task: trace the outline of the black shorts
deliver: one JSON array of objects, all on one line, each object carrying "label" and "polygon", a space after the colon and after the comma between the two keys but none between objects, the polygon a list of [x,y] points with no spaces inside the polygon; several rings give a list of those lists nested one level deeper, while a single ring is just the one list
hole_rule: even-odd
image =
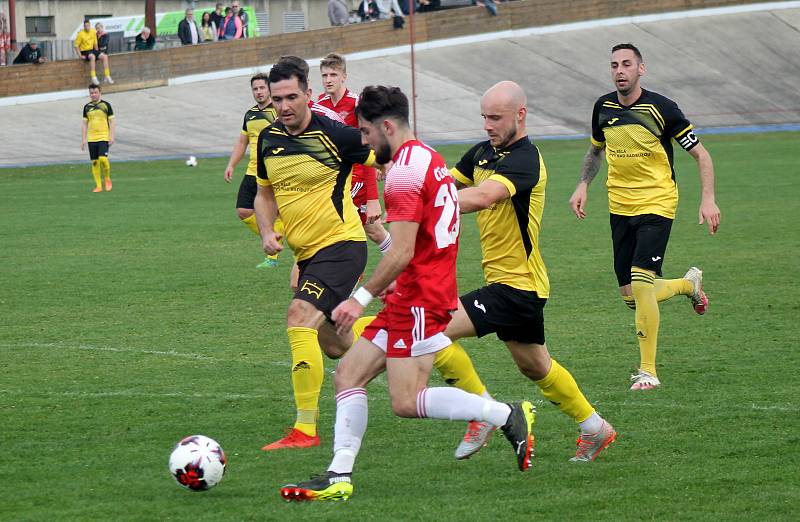
[{"label": "black shorts", "polygon": [[367,259],[367,243],[363,241],[343,241],[322,249],[310,258],[298,262],[299,274],[298,286],[293,298],[309,302],[325,314],[326,318],[330,321],[332,311],[342,302],[349,298],[365,268]]},{"label": "black shorts", "polygon": [[539,297],[536,292],[520,290],[503,284],[491,284],[461,296],[460,300],[476,331],[478,338],[494,332],[501,341],[512,341],[545,345],[544,321],[543,310],[547,300]]},{"label": "black shorts", "polygon": [[665,217],[653,214],[646,214],[634,216],[626,216],[611,214],[610,221],[612,236],[614,259],[614,269],[620,286],[631,284],[631,266],[654,271],[658,276],[662,276],[662,266],[673,220]]},{"label": "black shorts", "polygon": [[97,141],[95,142],[89,142],[88,146],[90,158],[92,161],[97,160],[101,156],[107,157],[109,152],[109,145],[108,141]]},{"label": "black shorts", "polygon": [[237,197],[236,208],[254,209],[254,203],[258,188],[256,177],[257,176],[245,175],[240,184]]},{"label": "black shorts", "polygon": [[94,55],[96,58],[99,54],[99,52],[92,49],[89,50],[81,51],[80,52],[81,56],[84,58],[88,59],[89,54],[90,55]]}]

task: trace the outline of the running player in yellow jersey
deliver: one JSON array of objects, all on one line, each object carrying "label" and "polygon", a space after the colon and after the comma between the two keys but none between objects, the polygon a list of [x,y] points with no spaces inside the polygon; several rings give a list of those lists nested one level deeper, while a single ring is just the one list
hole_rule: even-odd
[{"label": "running player in yellow jersey", "polygon": [[101,99],[101,90],[99,86],[92,84],[89,88],[90,102],[85,105],[83,110],[81,150],[85,150],[88,144],[91,163],[91,170],[95,183],[94,193],[102,192],[101,171],[105,178],[105,191],[112,191],[112,182],[110,176],[109,147],[114,144],[115,134],[115,122],[113,110],[109,103]]},{"label": "running player in yellow jersey", "polygon": [[[487,285],[461,296],[455,313],[445,332],[452,340],[495,333],[506,345],[521,372],[538,386],[546,398],[579,424],[581,433],[573,461],[591,461],[617,437],[613,427],[598,414],[583,395],[569,371],[552,358],[545,343],[544,322],[544,307],[549,296],[549,278],[540,252],[539,235],[544,208],[547,172],[538,148],[529,139],[526,129],[527,103],[524,91],[515,82],[503,81],[487,90],[481,101],[481,112],[489,139],[471,147],[451,171],[461,189],[458,193],[461,214],[476,212],[482,252],[482,264]],[[472,433],[468,432],[455,458],[467,458],[482,447],[494,427],[484,422],[475,425]]]},{"label": "running player in yellow jersey", "polygon": [[671,228],[677,208],[678,193],[673,166],[673,139],[697,161],[702,189],[698,223],[706,223],[710,234],[715,234],[720,224],[720,211],[715,201],[713,164],[710,156],[693,131],[693,127],[673,101],[659,94],[644,90],[639,82],[646,70],[640,51],[629,43],[614,46],[611,53],[611,71],[616,90],[599,98],[593,108],[591,145],[584,160],[580,181],[570,200],[571,209],[580,220],[585,218],[589,185],[596,175],[602,162],[601,155],[604,149],[608,167],[607,185],[615,269],[622,297],[626,305],[635,311],[636,334],[640,350],[639,370],[631,376],[631,390],[649,390],[661,385],[656,373],[656,356],[660,314],[658,303],[677,295],[686,295],[691,301],[695,312],[701,315],[707,311],[708,299],[702,289],[702,271],[692,266],[681,279],[659,279]]},{"label": "running player in yellow jersey", "polygon": [[[248,146],[250,154],[249,161],[245,175],[241,181],[237,197],[237,213],[241,221],[255,234],[260,235],[254,212],[254,202],[257,190],[256,176],[257,170],[257,159],[256,146],[260,132],[275,120],[276,114],[269,97],[268,76],[262,72],[253,76],[250,81],[252,94],[256,104],[245,113],[241,133],[235,144],[224,174],[224,180],[230,184],[236,166],[243,157]],[[257,268],[269,268],[277,265],[277,254],[268,256]],[[282,234],[282,227],[281,222],[278,218],[276,226]]]}]

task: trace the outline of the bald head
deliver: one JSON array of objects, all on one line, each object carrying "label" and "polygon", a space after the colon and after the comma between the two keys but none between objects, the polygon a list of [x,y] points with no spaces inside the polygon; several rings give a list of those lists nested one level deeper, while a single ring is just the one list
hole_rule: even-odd
[{"label": "bald head", "polygon": [[527,111],[527,101],[524,91],[517,83],[510,81],[502,81],[489,88],[484,94],[481,100],[481,112],[484,119],[484,127],[489,137],[491,144],[496,148],[503,148],[519,140],[527,134],[525,126]]},{"label": "bald head", "polygon": [[482,105],[485,103],[493,105],[499,105],[506,109],[515,111],[519,109],[527,107],[527,99],[525,94],[521,87],[516,83],[512,81],[501,81],[488,89],[484,94],[482,100]]}]

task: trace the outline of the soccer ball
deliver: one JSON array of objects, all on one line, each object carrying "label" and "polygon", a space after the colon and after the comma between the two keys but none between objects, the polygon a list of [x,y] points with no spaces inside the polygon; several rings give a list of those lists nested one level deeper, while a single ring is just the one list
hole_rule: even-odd
[{"label": "soccer ball", "polygon": [[189,158],[185,162],[187,166],[192,167],[196,167],[198,164],[197,160],[195,156],[189,156]]},{"label": "soccer ball", "polygon": [[170,455],[169,468],[172,475],[180,485],[194,491],[203,491],[211,488],[221,481],[225,472],[227,459],[223,450],[219,444],[211,438],[201,435],[194,435],[185,438],[178,442]]}]

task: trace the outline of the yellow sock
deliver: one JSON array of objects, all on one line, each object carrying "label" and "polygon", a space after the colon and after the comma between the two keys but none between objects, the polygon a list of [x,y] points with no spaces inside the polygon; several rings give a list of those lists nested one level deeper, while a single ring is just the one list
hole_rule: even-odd
[{"label": "yellow sock", "polygon": [[109,67],[105,67],[104,70],[104,76],[106,77],[110,77],[110,69]]},{"label": "yellow sock", "polygon": [[693,288],[691,281],[681,278],[668,280],[660,279],[656,279],[654,283],[657,301],[661,302],[669,299],[676,295],[691,295]]},{"label": "yellow sock", "polygon": [[354,324],[352,328],[354,335],[354,342],[357,341],[367,326],[374,320],[376,316],[366,316],[358,319]]},{"label": "yellow sock", "polygon": [[92,79],[96,77],[96,72],[95,68],[92,68],[90,72],[90,78],[92,78]]},{"label": "yellow sock", "polygon": [[104,175],[106,179],[110,179],[110,163],[108,157],[101,156],[98,158],[99,166],[102,168],[100,169]]},{"label": "yellow sock", "polygon": [[446,348],[437,352],[434,362],[434,366],[441,374],[448,385],[454,386],[467,392],[482,396],[486,392],[486,388],[476,371],[470,358],[462,346],[458,343],[454,342]]},{"label": "yellow sock", "polygon": [[297,412],[297,416],[294,428],[310,436],[316,435],[316,424],[318,413],[318,401],[324,376],[324,365],[321,350],[318,341],[318,333],[316,329],[301,327],[288,327],[287,332],[292,354],[292,382]]},{"label": "yellow sock", "polygon": [[[282,220],[278,217],[275,221],[273,225],[273,230],[279,234],[283,236],[284,232],[284,224]],[[268,255],[267,258],[273,260],[278,260],[278,254],[274,254],[272,255]]]},{"label": "yellow sock", "polygon": [[[260,234],[255,214],[251,214],[250,216],[241,221],[253,232],[257,235],[261,235]],[[277,232],[282,235],[284,232],[284,226],[282,221],[278,218],[274,223],[273,229]],[[277,254],[267,256],[268,259],[276,260],[279,256]]]},{"label": "yellow sock", "polygon": [[582,393],[572,375],[555,360],[551,358],[551,369],[543,379],[535,381],[546,398],[564,413],[580,423],[589,418],[595,411]]},{"label": "yellow sock", "polygon": [[97,188],[101,188],[101,176],[100,169],[99,160],[92,160],[91,165],[91,172],[95,182]]},{"label": "yellow sock", "polygon": [[636,267],[632,267],[632,291],[636,304],[636,311],[635,318],[637,337],[639,342],[641,363],[639,368],[655,376],[656,372],[655,364],[656,360],[657,342],[660,317],[654,282],[655,277],[652,272]]},{"label": "yellow sock", "polygon": [[259,228],[258,227],[255,214],[251,214],[250,216],[246,218],[241,220],[251,231],[260,236]]},{"label": "yellow sock", "polygon": [[[693,286],[691,282],[682,278],[680,279],[665,280],[663,279],[655,279],[654,284],[657,302],[665,301],[677,295],[690,295],[693,291]],[[636,310],[635,300],[633,296],[621,296],[624,302],[631,310]]]}]

